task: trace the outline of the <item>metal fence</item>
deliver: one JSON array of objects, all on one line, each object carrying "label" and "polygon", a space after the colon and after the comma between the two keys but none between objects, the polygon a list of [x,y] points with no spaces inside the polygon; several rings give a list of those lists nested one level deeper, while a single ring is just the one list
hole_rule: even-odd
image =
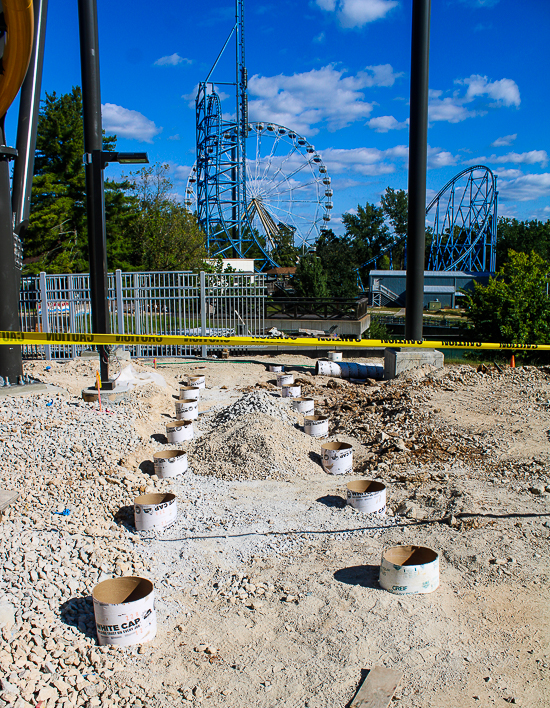
[{"label": "metal fence", "polygon": [[[109,275],[108,290],[111,331],[118,334],[167,335],[220,335],[263,334],[266,291],[264,274],[220,274],[181,272],[140,272],[126,273],[119,270]],[[91,309],[88,274],[40,275],[22,278],[20,300],[20,321],[22,331],[38,331],[52,333],[91,333]],[[164,345],[160,346],[139,345],[126,347],[136,357],[180,357],[199,353],[206,354],[206,347]],[[56,345],[34,346],[28,345],[23,348],[23,357],[29,358],[64,359],[76,357],[86,347],[78,345]]]}]

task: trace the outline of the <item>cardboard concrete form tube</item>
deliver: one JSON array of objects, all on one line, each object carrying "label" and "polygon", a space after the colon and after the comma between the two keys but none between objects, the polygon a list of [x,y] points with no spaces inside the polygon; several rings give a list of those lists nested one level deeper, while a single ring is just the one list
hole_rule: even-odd
[{"label": "cardboard concrete form tube", "polygon": [[187,454],[181,450],[166,450],[154,454],[153,458],[155,473],[159,478],[172,478],[184,473],[188,467]]},{"label": "cardboard concrete form tube", "polygon": [[205,388],[205,376],[203,375],[201,376],[189,376],[187,380],[188,382],[188,386],[194,386],[200,388]]},{"label": "cardboard concrete form tube", "polygon": [[348,443],[337,441],[321,444],[321,460],[323,468],[327,473],[336,475],[347,474],[353,472],[353,446]]},{"label": "cardboard concrete form tube", "polygon": [[196,420],[198,417],[198,399],[187,399],[185,400],[181,400],[175,401],[176,418],[179,420]]},{"label": "cardboard concrete form tube", "polygon": [[175,522],[177,517],[177,505],[176,496],[171,493],[153,493],[140,496],[134,499],[134,518],[136,531],[145,531],[153,529],[162,529],[166,528]]},{"label": "cardboard concrete form tube", "polygon": [[292,385],[294,382],[294,375],[290,373],[278,373],[277,376],[277,386],[280,387],[284,385]]},{"label": "cardboard concrete form tube", "polygon": [[383,551],[380,569],[379,584],[385,589],[394,594],[402,595],[415,594],[426,594],[435,591],[439,585],[439,555],[430,548],[419,546],[395,546]]},{"label": "cardboard concrete form tube", "polygon": [[129,646],[146,642],[154,638],[157,630],[156,615],[154,607],[154,591],[153,584],[145,578],[131,576],[106,580],[95,586],[92,593],[97,636],[100,645],[106,645]]},{"label": "cardboard concrete form tube", "polygon": [[300,397],[292,399],[291,404],[292,408],[297,412],[305,414],[309,414],[313,415],[314,413],[315,400],[312,398],[305,398]]},{"label": "cardboard concrete form tube", "polygon": [[343,356],[342,352],[333,351],[329,351],[328,353],[328,357],[329,361],[334,362],[341,362],[343,358]]},{"label": "cardboard concrete form tube", "polygon": [[274,364],[272,364],[268,366],[268,371],[271,372],[276,373],[280,373],[284,372],[285,368],[284,365]]},{"label": "cardboard concrete form tube", "polygon": [[301,396],[301,386],[297,384],[291,384],[287,385],[281,385],[281,393],[282,397],[297,398]]},{"label": "cardboard concrete form tube", "polygon": [[199,400],[200,398],[200,388],[197,386],[181,386],[179,393],[179,399],[182,400],[194,399]]},{"label": "cardboard concrete form tube", "polygon": [[382,482],[371,480],[361,479],[352,481],[347,484],[347,504],[360,511],[366,513],[372,513],[385,514],[386,510],[386,487]]},{"label": "cardboard concrete form tube", "polygon": [[166,436],[169,443],[177,443],[192,439],[194,434],[193,423],[191,420],[179,420],[166,423]]},{"label": "cardboard concrete form tube", "polygon": [[314,437],[326,437],[328,434],[328,424],[329,420],[328,416],[317,415],[304,416],[304,432]]}]

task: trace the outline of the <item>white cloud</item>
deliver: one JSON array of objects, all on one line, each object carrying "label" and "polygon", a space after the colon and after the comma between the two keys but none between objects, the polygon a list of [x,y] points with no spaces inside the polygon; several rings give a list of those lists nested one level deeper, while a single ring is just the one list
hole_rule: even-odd
[{"label": "white cloud", "polygon": [[153,138],[161,132],[162,128],[157,127],[154,122],[145,117],[144,115],[135,110],[127,109],[112,103],[107,103],[102,106],[102,117],[103,127],[107,133],[113,133],[120,137],[151,143]]},{"label": "white cloud", "polygon": [[[188,106],[194,110],[196,105],[195,103],[198,91],[199,86],[198,82],[194,87],[191,92],[187,94],[183,94],[181,97],[187,101],[188,101]],[[221,90],[220,90],[218,86],[214,85],[214,88],[220,100],[223,101],[230,97],[230,95]],[[212,93],[211,84],[208,84],[207,91],[208,94]]]},{"label": "white cloud", "polygon": [[399,4],[396,0],[315,0],[317,5],[322,9],[329,12],[335,12],[338,20],[342,27],[350,28],[361,27],[368,23],[384,18],[391,10]]},{"label": "white cloud", "polygon": [[522,171],[518,169],[503,169],[498,171],[497,177],[505,179],[514,179],[523,175]]},{"label": "white cloud", "polygon": [[534,164],[539,163],[544,166],[548,161],[548,153],[544,150],[533,150],[522,153],[511,152],[501,156],[496,157],[494,155],[489,158],[489,161],[499,164],[513,163],[514,164]]},{"label": "white cloud", "polygon": [[180,141],[181,139],[179,134],[175,134],[175,135],[170,136],[169,135],[168,140],[173,141]]},{"label": "white cloud", "polygon": [[370,119],[367,123],[369,127],[380,133],[384,133],[393,130],[397,130],[406,128],[409,122],[408,119],[406,121],[402,122],[397,121],[393,116],[381,116]]},{"label": "white cloud", "polygon": [[533,150],[522,153],[511,152],[500,156],[492,155],[488,157],[484,156],[478,157],[467,161],[467,164],[489,163],[498,164],[506,164],[510,163],[515,164],[534,164],[539,163],[544,167],[548,161],[548,153],[544,150]]},{"label": "white cloud", "polygon": [[408,153],[407,146],[398,146],[387,150],[380,150],[376,148],[363,148],[341,149],[330,148],[322,151],[322,156],[330,174],[348,173],[355,173],[363,175],[373,175],[388,174],[394,172],[396,168],[392,161],[397,157],[406,157]]},{"label": "white cloud", "polygon": [[182,57],[178,53],[174,53],[174,54],[157,59],[154,63],[155,66],[175,66],[181,63],[192,64],[192,60]]},{"label": "white cloud", "polygon": [[363,89],[375,86],[391,86],[401,74],[395,73],[390,65],[368,66],[354,76],[345,76],[345,71],[336,69],[333,65],[289,76],[281,74],[270,77],[255,75],[249,81],[249,118],[254,121],[267,120],[289,127],[300,133],[315,134],[318,130],[311,127],[319,123],[326,123],[329,130],[334,131],[359,120],[367,118],[372,110],[373,104],[366,101]]},{"label": "white cloud", "polygon": [[550,173],[543,173],[541,174],[529,174],[510,180],[501,180],[499,184],[499,193],[500,199],[507,200],[527,201],[550,195]]},{"label": "white cloud", "polygon": [[319,43],[323,43],[325,40],[325,34],[326,33],[322,32],[321,33],[313,38],[313,42]]},{"label": "white cloud", "polygon": [[[354,174],[373,176],[392,173],[399,169],[406,168],[408,163],[408,145],[399,145],[382,151],[376,148],[363,148],[341,149],[330,148],[319,151],[331,175],[344,174],[349,178]],[[459,159],[449,152],[436,147],[428,146],[428,169],[435,169],[456,164]]]},{"label": "white cloud", "polygon": [[465,99],[468,102],[479,96],[486,96],[495,100],[497,105],[512,106],[519,107],[521,100],[518,86],[513,80],[504,78],[493,82],[489,81],[487,76],[473,75],[468,78],[463,80],[458,80],[457,82],[468,86]]},{"label": "white cloud", "polygon": [[189,176],[193,168],[190,166],[175,164],[170,163],[170,170],[175,180],[184,182],[186,183]]},{"label": "white cloud", "polygon": [[432,148],[428,147],[428,169],[435,169],[457,164],[457,157],[452,155],[450,152],[441,150],[438,148]]},{"label": "white cloud", "polygon": [[466,119],[480,114],[480,112],[468,110],[464,105],[464,99],[457,96],[440,98],[444,92],[437,90],[430,90],[429,95],[429,120],[433,122],[443,121],[453,123],[461,122]]},{"label": "white cloud", "polygon": [[491,145],[493,147],[509,146],[514,142],[517,137],[517,133],[515,134],[508,135],[497,138]]},{"label": "white cloud", "polygon": [[[488,108],[508,107],[513,106],[519,107],[521,99],[518,86],[513,80],[505,78],[491,82],[486,76],[474,75],[467,78],[455,80],[455,84],[467,87],[465,92],[456,91],[450,96],[445,96],[442,90],[430,90],[429,97],[429,118],[431,122],[441,121],[457,123],[472,117],[485,115]],[[487,98],[493,101],[487,103]]]}]

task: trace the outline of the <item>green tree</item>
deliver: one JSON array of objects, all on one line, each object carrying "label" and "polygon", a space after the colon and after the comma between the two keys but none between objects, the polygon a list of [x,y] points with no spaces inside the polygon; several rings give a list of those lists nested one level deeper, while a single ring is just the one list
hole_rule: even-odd
[{"label": "green tree", "polygon": [[320,259],[326,277],[329,295],[336,298],[353,298],[357,296],[358,289],[357,280],[357,260],[353,242],[348,236],[338,237],[330,229],[319,236],[316,247],[316,254]]},{"label": "green tree", "polygon": [[133,183],[132,188],[136,198],[138,207],[137,214],[131,224],[132,257],[146,270],[199,270],[205,267],[204,261],[207,257],[204,234],[200,229],[195,216],[185,209],[173,194],[174,186],[168,175],[169,165],[156,164],[133,174]]},{"label": "green tree", "polygon": [[281,267],[293,267],[297,265],[299,254],[299,250],[294,244],[295,228],[280,222],[277,226],[278,233],[274,240],[274,247],[270,255],[277,264]]},{"label": "green tree", "polygon": [[546,261],[550,262],[550,220],[543,222],[537,220],[523,221],[507,218],[499,218],[497,226],[497,238],[496,253],[497,265],[507,261],[507,254],[510,249],[519,252],[529,253],[533,251],[542,257]]},{"label": "green tree", "polygon": [[[58,97],[55,93],[47,94],[39,115],[35,164],[29,225],[25,238],[24,249],[25,260],[32,261],[25,266],[25,273],[34,273],[44,270],[52,273],[61,272],[80,272],[88,270],[88,253],[86,217],[85,181],[83,161],[84,146],[82,112],[82,95],[79,87],[73,87],[71,92]],[[119,183],[106,179],[105,184],[106,225],[109,263],[110,267],[118,267],[117,254],[124,254],[124,232],[132,218],[134,205],[125,190],[129,187],[129,183]],[[114,150],[116,146],[116,136],[104,136],[103,145],[104,150]]]},{"label": "green tree", "polygon": [[317,298],[325,298],[329,296],[329,291],[327,283],[327,278],[320,258],[313,254],[308,254],[300,259],[293,281],[293,286],[298,297]]},{"label": "green tree", "polygon": [[385,221],[385,215],[383,209],[367,202],[365,207],[358,205],[356,214],[348,213],[343,215],[342,220],[346,229],[346,236],[350,239],[362,281],[366,282],[371,266],[361,267],[367,262],[378,255],[393,240]]},{"label": "green tree", "polygon": [[[395,269],[404,269],[405,265],[404,259],[405,255],[405,239],[407,235],[408,223],[408,195],[406,191],[401,189],[396,191],[389,186],[381,198],[381,207],[386,217],[389,221],[392,227],[394,238],[401,239],[401,243],[397,244],[392,250],[392,264]],[[390,264],[388,257],[387,264],[380,262],[378,265],[380,269],[388,269]]]},{"label": "green tree", "polygon": [[381,197],[381,207],[385,215],[391,223],[394,233],[397,238],[402,238],[407,235],[408,221],[408,195],[406,191],[401,189],[397,191],[390,187],[387,187],[385,192]]},{"label": "green tree", "polygon": [[547,293],[548,276],[550,267],[537,253],[520,253],[509,250],[507,262],[499,270],[495,278],[491,278],[486,287],[475,283],[473,291],[465,292],[464,305],[469,321],[469,335],[479,341],[550,344],[550,300]]}]

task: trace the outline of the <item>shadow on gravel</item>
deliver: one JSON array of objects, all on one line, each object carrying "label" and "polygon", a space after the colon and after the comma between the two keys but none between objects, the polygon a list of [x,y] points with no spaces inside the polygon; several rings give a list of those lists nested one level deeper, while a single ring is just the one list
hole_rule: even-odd
[{"label": "shadow on gravel", "polygon": [[167,444],[168,442],[166,435],[157,433],[151,435],[152,440],[161,444]]},{"label": "shadow on gravel", "polygon": [[62,604],[60,612],[61,619],[64,624],[74,627],[80,632],[86,636],[97,642],[93,605],[93,601],[91,596],[85,597],[74,597]]},{"label": "shadow on gravel", "polygon": [[126,506],[122,506],[114,515],[114,520],[121,523],[131,532],[135,532],[134,519],[134,505],[128,505]]},{"label": "shadow on gravel", "polygon": [[[321,455],[315,452],[311,451],[308,454],[309,458],[315,463],[320,465],[322,464],[322,460]],[[300,427],[299,425],[299,429],[302,429],[301,425]]]},{"label": "shadow on gravel", "polygon": [[334,578],[339,582],[346,584],[378,589],[379,587],[378,581],[379,569],[379,565],[363,565],[359,566],[354,566],[340,569],[334,573]]},{"label": "shadow on gravel", "polygon": [[139,466],[139,470],[144,474],[146,474],[150,476],[154,474],[154,465],[152,461],[150,460],[145,460],[141,462]]},{"label": "shadow on gravel", "polygon": [[346,501],[342,497],[334,495],[327,495],[317,499],[316,501],[321,503],[328,507],[333,508],[342,508],[346,506]]}]

